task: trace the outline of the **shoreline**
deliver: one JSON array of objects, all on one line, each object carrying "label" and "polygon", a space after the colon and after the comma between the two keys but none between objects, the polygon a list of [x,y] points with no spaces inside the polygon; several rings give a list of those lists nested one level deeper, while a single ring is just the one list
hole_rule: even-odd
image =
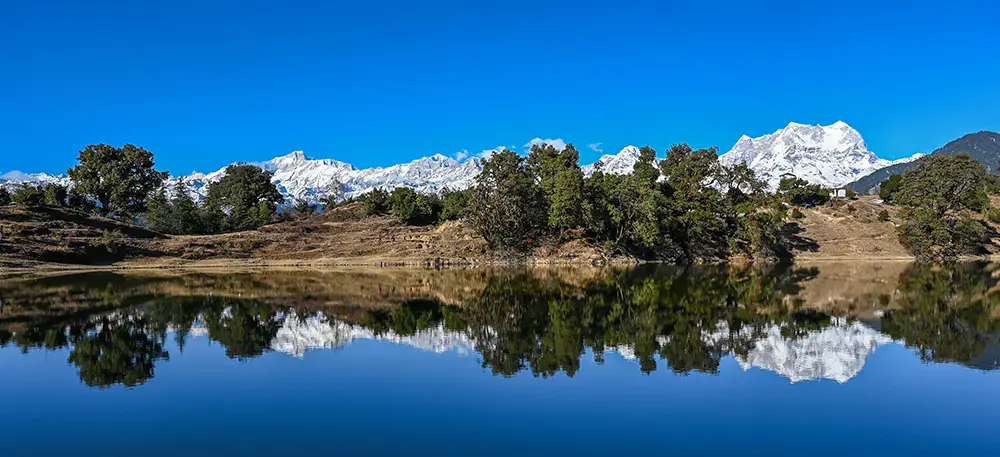
[{"label": "shoreline", "polygon": [[[120,271],[170,271],[227,270],[234,271],[318,269],[323,270],[350,269],[459,269],[525,267],[628,267],[658,262],[593,262],[580,259],[529,259],[522,261],[505,261],[482,259],[464,259],[350,258],[292,259],[232,258],[196,260],[168,259],[133,259],[107,264],[73,264],[6,258],[0,258],[0,274]],[[815,264],[856,262],[869,263],[885,263],[916,262],[914,256],[799,256],[789,261],[795,264]],[[960,262],[977,261],[1000,261],[1000,256],[963,257]],[[738,260],[700,264],[746,264]],[[669,264],[677,266],[688,266],[681,264]]]}]

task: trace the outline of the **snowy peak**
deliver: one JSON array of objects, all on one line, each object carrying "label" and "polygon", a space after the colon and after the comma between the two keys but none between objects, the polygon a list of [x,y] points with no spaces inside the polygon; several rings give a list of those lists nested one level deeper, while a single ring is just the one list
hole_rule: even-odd
[{"label": "snowy peak", "polygon": [[[601,165],[601,170],[605,173],[625,175],[632,172],[635,163],[639,161],[640,151],[638,147],[630,145],[625,147],[616,154],[604,154],[598,161]],[[584,165],[581,168],[586,176],[591,176],[596,169],[597,163]]]},{"label": "snowy peak", "polygon": [[[837,187],[845,185],[875,170],[896,162],[880,159],[870,150],[859,132],[845,122],[838,121],[830,125],[809,125],[793,122],[771,134],[753,138],[746,135],[741,136],[730,151],[720,156],[720,162],[728,166],[745,163],[773,188],[777,186],[782,174],[790,173],[808,181],[828,187]],[[907,162],[915,158],[901,159]]]}]

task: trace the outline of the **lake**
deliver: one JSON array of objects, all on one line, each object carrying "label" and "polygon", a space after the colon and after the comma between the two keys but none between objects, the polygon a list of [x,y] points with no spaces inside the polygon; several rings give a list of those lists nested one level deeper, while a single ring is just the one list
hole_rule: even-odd
[{"label": "lake", "polygon": [[5,412],[0,419],[0,456],[50,455],[96,456],[419,455],[458,456],[483,455],[830,455],[998,455],[1000,449],[1000,269],[996,264],[972,263],[941,267],[903,263],[830,264],[765,267],[643,267],[631,269],[396,270],[288,271],[183,274],[162,272],[101,273],[0,277],[0,396]]}]

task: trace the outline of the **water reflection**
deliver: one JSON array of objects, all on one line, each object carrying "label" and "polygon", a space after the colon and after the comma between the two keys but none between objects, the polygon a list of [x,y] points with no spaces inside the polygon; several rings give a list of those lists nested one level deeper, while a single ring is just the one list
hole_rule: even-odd
[{"label": "water reflection", "polygon": [[707,267],[684,269],[653,266],[626,270],[400,271],[363,272],[161,275],[90,274],[39,278],[13,278],[0,281],[0,346],[21,348],[22,352],[68,350],[68,360],[86,386],[138,386],[154,378],[156,365],[178,355],[165,349],[168,338],[174,339],[181,356],[189,338],[206,337],[224,347],[227,357],[246,362],[272,350],[300,357],[313,349],[336,349],[363,339],[389,341],[435,352],[450,351],[476,355],[483,367],[499,377],[525,372],[538,377],[576,374],[585,355],[601,363],[610,352],[635,361],[638,371],[669,370],[678,374],[718,372],[722,358],[733,356],[745,370],[754,367],[773,371],[794,381],[825,378],[844,383],[859,373],[875,347],[894,341],[910,346],[923,361],[959,364],[985,370],[998,368],[1000,325],[995,267],[987,264],[965,264],[948,267],[903,266],[894,283],[876,290],[858,286],[859,294],[817,302],[812,286],[824,283],[824,267]]}]

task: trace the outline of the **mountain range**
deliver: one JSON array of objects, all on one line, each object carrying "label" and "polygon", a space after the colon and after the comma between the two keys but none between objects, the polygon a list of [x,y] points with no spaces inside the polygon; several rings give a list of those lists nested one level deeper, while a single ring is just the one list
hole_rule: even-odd
[{"label": "mountain range", "polygon": [[[913,166],[922,154],[894,161],[881,159],[869,149],[859,132],[842,121],[827,126],[792,123],[772,133],[752,138],[744,134],[730,150],[720,156],[720,162],[726,165],[746,163],[772,187],[776,187],[782,175],[788,173],[826,187],[850,185],[856,189],[871,188],[891,173]],[[424,192],[465,189],[472,185],[482,169],[483,157],[474,156],[461,161],[439,154],[387,167],[361,168],[333,159],[315,159],[308,157],[300,150],[255,164],[273,173],[272,180],[289,202],[299,199],[315,202],[338,188],[347,197],[357,196],[377,188],[409,187]],[[1000,135],[990,132],[978,132],[953,141],[932,154],[968,152],[992,169],[1000,158]],[[639,156],[639,147],[627,146],[617,153],[602,156],[599,160],[604,172],[622,174],[630,172]],[[206,196],[209,185],[224,176],[225,168],[207,174],[198,172],[182,176],[190,194],[200,200]],[[0,176],[0,184],[9,186],[24,182],[42,184],[51,182],[69,184],[67,176],[41,173],[30,174],[14,171]],[[589,176],[596,168],[596,164],[582,165],[583,172]]]}]

